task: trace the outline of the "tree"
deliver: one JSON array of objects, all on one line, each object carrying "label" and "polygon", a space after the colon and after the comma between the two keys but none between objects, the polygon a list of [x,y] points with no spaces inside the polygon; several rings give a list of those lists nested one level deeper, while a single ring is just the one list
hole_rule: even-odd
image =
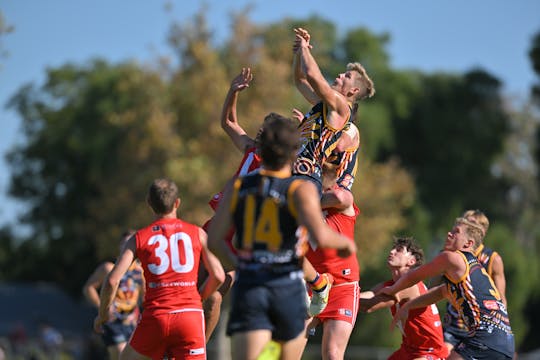
[{"label": "tree", "polygon": [[46,84],[40,89],[30,86],[23,87],[11,100],[10,106],[15,107],[21,115],[26,143],[12,149],[7,158],[12,171],[10,194],[29,204],[29,211],[21,220],[32,227],[31,239],[24,246],[42,248],[44,253],[40,263],[34,263],[29,271],[36,271],[41,266],[44,270],[38,272],[42,280],[49,280],[64,284],[68,289],[77,294],[90,269],[98,262],[117,253],[117,239],[124,229],[141,226],[150,214],[144,204],[145,190],[153,177],[167,176],[167,160],[178,153],[179,143],[172,128],[174,116],[166,111],[163,103],[165,88],[160,77],[154,73],[144,71],[131,63],[112,66],[98,59],[85,67],[66,65],[58,69],[48,71]]}]

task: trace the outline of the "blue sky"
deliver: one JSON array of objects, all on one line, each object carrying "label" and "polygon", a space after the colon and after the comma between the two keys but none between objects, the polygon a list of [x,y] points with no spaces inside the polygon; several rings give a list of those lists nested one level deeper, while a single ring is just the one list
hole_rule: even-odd
[{"label": "blue sky", "polygon": [[[482,67],[504,82],[506,94],[525,98],[535,77],[527,56],[533,34],[540,31],[540,0],[455,0],[451,1],[409,0],[290,1],[206,0],[208,21],[217,42],[227,38],[231,24],[229,14],[252,4],[251,19],[258,23],[276,22],[285,17],[302,18],[317,14],[336,24],[341,34],[354,27],[364,26],[376,33],[388,32],[391,36],[388,51],[394,68],[413,68],[425,71],[463,72],[473,67]],[[165,41],[170,21],[188,21],[201,6],[202,1],[124,0],[2,0],[0,8],[7,23],[15,27],[14,32],[0,39],[0,46],[9,56],[0,59],[0,201],[0,225],[13,221],[22,207],[6,196],[9,172],[2,155],[21,140],[20,120],[17,114],[5,108],[6,101],[23,85],[29,83],[42,84],[46,68],[60,66],[68,62],[81,64],[94,57],[101,57],[113,62],[134,59],[142,63],[151,61],[159,55],[170,53]],[[166,2],[171,4],[171,12],[164,11]]]}]

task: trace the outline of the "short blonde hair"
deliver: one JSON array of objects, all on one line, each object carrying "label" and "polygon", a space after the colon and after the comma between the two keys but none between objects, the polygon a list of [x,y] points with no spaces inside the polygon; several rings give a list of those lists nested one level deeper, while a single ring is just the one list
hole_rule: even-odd
[{"label": "short blonde hair", "polygon": [[465,225],[467,235],[473,239],[475,249],[482,243],[484,236],[484,228],[479,224],[464,217],[456,218],[455,225]]},{"label": "short blonde hair", "polygon": [[369,76],[366,71],[364,67],[358,62],[356,62],[347,64],[347,70],[356,72],[360,75],[358,79],[360,84],[364,90],[357,96],[357,100],[363,99],[370,98],[375,94],[375,90],[374,83]]},{"label": "short blonde hair", "polygon": [[483,228],[484,232],[484,237],[487,232],[489,228],[490,224],[488,219],[487,217],[482,211],[478,210],[468,210],[463,213],[462,217],[468,219],[472,220],[478,224]]}]

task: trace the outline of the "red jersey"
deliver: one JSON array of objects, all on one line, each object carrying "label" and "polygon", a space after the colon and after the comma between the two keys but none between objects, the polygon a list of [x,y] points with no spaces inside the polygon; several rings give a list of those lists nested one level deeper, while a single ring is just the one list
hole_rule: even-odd
[{"label": "red jersey", "polygon": [[[437,308],[435,304],[428,305],[430,306],[410,310],[404,328],[402,323],[397,324],[403,334],[401,348],[397,351],[401,354],[409,354],[402,359],[408,359],[425,355],[431,355],[438,358],[446,358],[448,355],[448,351],[444,341],[441,320]],[[427,292],[427,288],[423,282],[418,282],[416,285],[421,295]],[[393,316],[396,313],[398,305],[395,305],[390,308]],[[385,283],[385,286],[393,285],[394,281],[390,280]]]},{"label": "red jersey", "polygon": [[[247,149],[241,162],[239,166],[234,175],[235,176],[243,176],[251,173],[259,169],[262,161],[260,157],[256,152],[256,147],[252,147]],[[209,202],[210,207],[215,211],[217,207],[223,196],[223,191],[215,194]]]},{"label": "red jersey", "polygon": [[159,219],[136,233],[137,255],[142,265],[146,282],[146,292],[143,306],[145,312],[151,312],[155,314],[171,312],[186,308],[195,309],[202,309],[201,298],[197,288],[198,270],[202,247],[199,237],[199,227],[178,219]]},{"label": "red jersey", "polygon": [[[338,257],[336,249],[316,249],[311,242],[306,257],[312,264],[319,273],[329,273],[333,276],[335,285],[343,283],[359,281],[359,265],[355,253],[346,258]],[[359,208],[353,203],[355,213],[354,216],[346,215],[337,210],[329,209],[326,212],[326,221],[332,229],[354,241],[354,229],[356,218],[359,213]]]}]

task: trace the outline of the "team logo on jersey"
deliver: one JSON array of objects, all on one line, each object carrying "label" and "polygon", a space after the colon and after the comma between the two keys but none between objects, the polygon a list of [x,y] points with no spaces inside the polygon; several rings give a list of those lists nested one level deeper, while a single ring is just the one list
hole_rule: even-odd
[{"label": "team logo on jersey", "polygon": [[161,227],[157,225],[156,225],[152,227],[152,231],[155,232],[157,232],[161,230]]},{"label": "team logo on jersey", "polygon": [[299,174],[306,175],[310,175],[314,173],[315,169],[315,168],[314,164],[312,160],[307,158],[302,157],[297,159],[294,165],[294,173]]},{"label": "team logo on jersey", "polygon": [[496,300],[484,300],[484,302],[483,302],[485,307],[490,310],[499,310],[499,306]]},{"label": "team logo on jersey", "polygon": [[342,272],[342,274],[346,276],[346,275],[350,275],[351,273],[351,269],[343,269]]}]

